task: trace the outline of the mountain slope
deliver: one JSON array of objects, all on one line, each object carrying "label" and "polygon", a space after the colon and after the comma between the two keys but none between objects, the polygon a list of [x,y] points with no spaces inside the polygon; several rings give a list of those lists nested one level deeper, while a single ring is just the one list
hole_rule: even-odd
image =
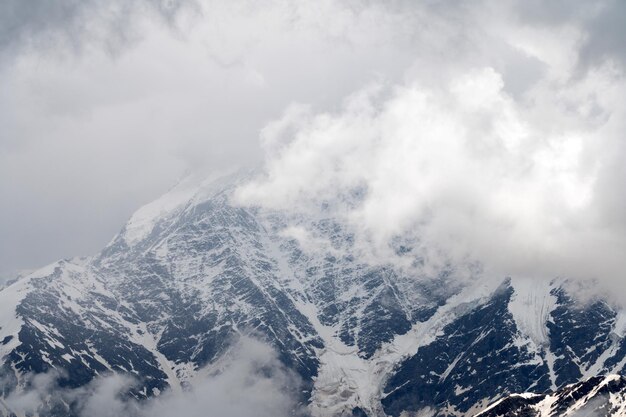
[{"label": "mountain slope", "polygon": [[[467,273],[450,266],[429,272],[370,262],[359,255],[349,228],[337,219],[238,207],[230,203],[230,194],[246,177],[237,175],[210,181],[186,180],[161,198],[141,208],[102,252],[90,258],[61,261],[21,278],[0,291],[0,352],[5,394],[26,384],[24,375],[63,369],[62,386],[79,387],[109,371],[133,374],[142,382],[131,394],[139,399],[190,386],[220,364],[240,335],[255,335],[275,348],[281,361],[304,380],[302,400],[314,416],[357,415],[399,415],[406,411],[436,415],[468,415],[505,394],[528,391],[545,392],[599,373],[622,373],[626,359],[622,314],[600,300],[586,304],[577,303],[560,280],[542,284],[519,279],[457,278]],[[312,231],[315,245],[284,232],[294,225]]]},{"label": "mountain slope", "polygon": [[476,415],[476,417],[513,417],[517,416],[538,417],[581,416],[608,417],[626,415],[626,378],[618,375],[611,375],[606,377],[598,376],[565,387],[553,393],[547,394],[515,394],[500,400],[490,406],[485,410]]}]

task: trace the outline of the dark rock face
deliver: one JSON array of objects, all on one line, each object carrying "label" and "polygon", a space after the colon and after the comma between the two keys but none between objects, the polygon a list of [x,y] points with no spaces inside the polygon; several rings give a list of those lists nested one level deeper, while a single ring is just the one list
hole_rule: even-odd
[{"label": "dark rock face", "polygon": [[[436,415],[453,415],[453,412],[470,413],[486,398],[496,398],[507,393],[526,392],[545,393],[554,388],[577,382],[591,374],[614,372],[624,373],[624,358],[623,337],[614,333],[616,314],[603,300],[582,304],[575,301],[561,287],[551,290],[556,303],[546,322],[549,340],[547,344],[538,347],[525,342],[509,309],[509,304],[515,291],[509,282],[505,282],[484,304],[479,305],[446,326],[440,336],[432,343],[419,349],[416,354],[401,363],[387,383],[386,394],[382,401],[386,414],[397,416],[406,409],[416,411],[429,407],[442,411]],[[551,365],[548,356],[555,358]]]},{"label": "dark rock face", "polygon": [[552,314],[552,319],[547,325],[552,336],[550,349],[556,355],[555,367],[558,371],[557,378],[557,386],[575,382],[584,377],[577,363],[593,363],[617,341],[611,334],[617,314],[603,301],[595,301],[581,308],[562,288],[553,290],[554,295],[558,301],[558,305]]},{"label": "dark rock face", "polygon": [[[232,206],[227,198],[234,183],[228,182],[211,190],[189,196],[172,208],[167,205],[133,217],[122,231],[100,254],[88,259],[62,261],[20,279],[0,291],[0,355],[3,361],[3,398],[20,383],[18,376],[61,369],[60,386],[67,388],[83,387],[99,375],[111,372],[130,374],[140,382],[129,394],[139,399],[157,395],[171,387],[185,387],[201,368],[213,366],[242,335],[253,335],[274,347],[281,362],[300,376],[303,383],[302,402],[314,401],[310,410],[318,415],[398,416],[404,411],[433,410],[438,416],[472,412],[478,405],[512,392],[545,392],[579,380],[595,372],[622,372],[626,350],[620,331],[616,328],[617,314],[602,300],[581,306],[557,284],[541,295],[555,300],[543,323],[548,338],[537,345],[509,307],[519,291],[514,281],[506,280],[470,296],[472,283],[458,284],[453,267],[430,275],[409,273],[391,265],[372,265],[358,256],[351,231],[332,219],[294,219],[312,229],[323,247],[312,249],[281,233],[293,220],[279,214]],[[59,404],[51,404],[41,415],[55,407],[55,415],[70,415],[72,410],[58,411]],[[403,246],[397,250],[410,255],[411,251]],[[326,396],[337,398],[325,405]]]},{"label": "dark rock face", "polygon": [[626,378],[615,375],[606,377],[597,376],[565,387],[553,393],[541,395],[513,395],[498,401],[475,417],[554,417],[566,415],[580,415],[602,417],[622,416],[626,410]]},{"label": "dark rock face", "polygon": [[[153,389],[163,390],[168,387],[165,374],[151,353],[143,346],[128,340],[122,327],[105,315],[95,312],[82,315],[68,309],[58,308],[60,293],[48,286],[44,279],[33,284],[39,289],[28,294],[17,308],[17,313],[28,320],[27,325],[23,326],[19,334],[20,345],[9,354],[8,359],[21,373],[42,373],[54,369],[62,369],[65,373],[59,381],[60,385],[72,388],[80,387],[91,381],[95,376],[109,371],[130,372],[140,375],[146,387],[151,393]],[[97,320],[109,324],[110,328],[106,328],[91,326]],[[96,354],[106,359],[106,365],[96,359]]]},{"label": "dark rock face", "polygon": [[442,336],[429,345],[419,349],[416,355],[401,363],[397,371],[389,381],[387,388],[388,395],[382,400],[388,415],[399,416],[403,410],[418,410],[427,406],[439,408],[450,406],[464,413],[486,396],[505,392],[519,392],[532,386],[541,391],[550,388],[547,365],[536,361],[535,355],[512,342],[516,331],[514,320],[507,308],[513,290],[507,283],[498,289],[487,303],[481,305],[444,327]]}]

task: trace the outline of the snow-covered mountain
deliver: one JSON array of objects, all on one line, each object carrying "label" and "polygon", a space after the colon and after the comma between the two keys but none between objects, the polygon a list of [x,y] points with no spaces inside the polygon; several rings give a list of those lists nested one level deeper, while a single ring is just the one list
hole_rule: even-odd
[{"label": "snow-covered mountain", "polygon": [[[351,230],[336,219],[322,216],[305,216],[232,205],[230,195],[245,177],[238,175],[207,181],[184,181],[161,198],[139,209],[110,244],[92,258],[62,260],[18,279],[0,291],[0,353],[4,396],[24,386],[27,374],[62,369],[61,386],[81,388],[97,376],[111,371],[136,375],[142,384],[132,392],[135,397],[152,397],[166,390],[181,391],[212,371],[241,335],[252,335],[274,346],[281,361],[305,381],[301,400],[312,416],[471,416],[501,397],[518,392],[548,392],[599,374],[623,374],[626,361],[626,316],[600,299],[579,304],[562,281],[542,282],[478,275],[471,280],[452,266],[429,272],[370,262],[357,254]],[[307,243],[284,230],[304,224],[315,236]],[[9,414],[0,401],[0,415]]]},{"label": "snow-covered mountain", "polygon": [[619,375],[610,375],[605,377],[599,376],[590,378],[580,382],[568,385],[553,393],[543,394],[526,393],[522,394],[515,394],[499,400],[475,417],[513,417],[517,416],[540,417],[579,416],[602,417],[620,417],[626,415],[626,378]]}]

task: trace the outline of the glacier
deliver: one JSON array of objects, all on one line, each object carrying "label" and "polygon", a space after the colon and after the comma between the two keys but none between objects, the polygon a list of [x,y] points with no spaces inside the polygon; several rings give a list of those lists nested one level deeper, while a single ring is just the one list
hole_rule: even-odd
[{"label": "glacier", "polygon": [[[453,265],[428,271],[369,260],[359,254],[349,226],[321,212],[314,216],[232,204],[231,193],[251,175],[240,173],[208,179],[187,178],[163,196],[139,209],[106,247],[95,256],[61,260],[17,279],[0,290],[0,345],[2,397],[24,388],[26,375],[62,370],[59,385],[77,389],[110,372],[132,375],[141,382],[129,394],[139,399],[187,390],[219,366],[237,340],[252,335],[274,348],[281,363],[298,375],[304,384],[298,402],[314,417],[355,416],[471,416],[498,400],[519,392],[547,393],[598,375],[625,374],[624,313],[601,298],[581,303],[569,290],[566,279],[538,280],[516,277],[491,277]],[[303,244],[297,230],[312,232],[315,244]],[[11,411],[0,404],[0,415],[11,415]],[[73,415],[69,405],[64,412]]]}]

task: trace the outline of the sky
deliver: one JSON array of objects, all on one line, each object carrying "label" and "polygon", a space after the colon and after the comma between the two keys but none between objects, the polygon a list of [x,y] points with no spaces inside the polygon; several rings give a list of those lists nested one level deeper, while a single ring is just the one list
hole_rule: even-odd
[{"label": "sky", "polygon": [[[401,236],[413,240],[433,263],[481,261],[492,273],[547,277],[564,276],[601,279],[608,289],[622,286],[626,247],[626,158],[625,127],[626,2],[618,1],[403,1],[239,1],[95,0],[62,2],[6,0],[0,6],[0,274],[7,279],[20,270],[37,267],[60,258],[96,253],[116,234],[135,209],[161,195],[189,173],[210,173],[235,166],[260,166],[260,176],[235,195],[239,204],[304,211],[315,210],[328,200],[344,201],[332,209],[360,232],[362,244],[377,256],[389,256],[390,242]],[[356,205],[342,198],[356,192],[362,196]]]}]

